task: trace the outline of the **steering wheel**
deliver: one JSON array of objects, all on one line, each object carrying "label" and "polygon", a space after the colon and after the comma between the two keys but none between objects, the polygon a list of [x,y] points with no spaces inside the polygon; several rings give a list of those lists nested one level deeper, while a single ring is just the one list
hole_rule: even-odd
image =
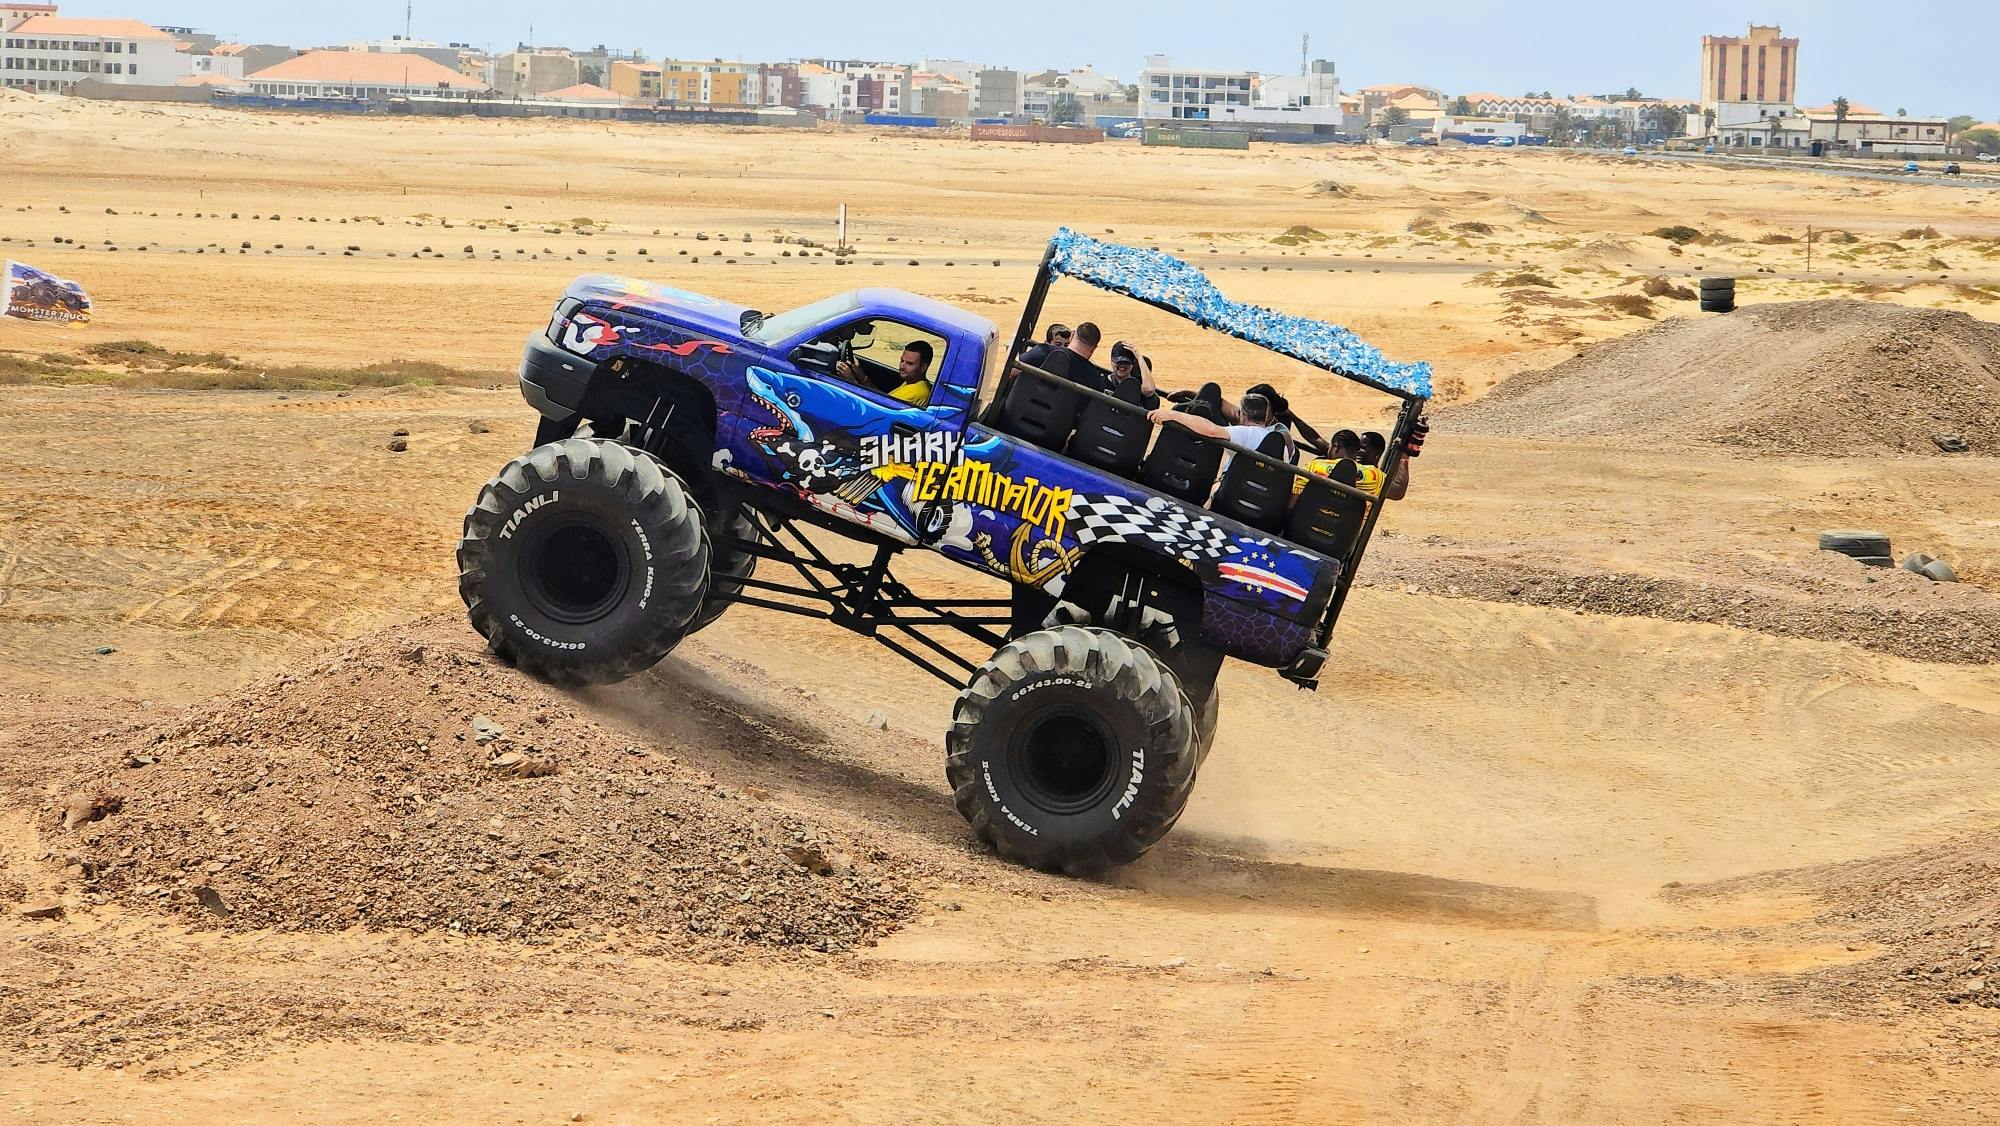
[{"label": "steering wheel", "polygon": [[867,383],[866,373],[857,357],[850,337],[838,341],[833,371],[841,378],[858,386]]}]

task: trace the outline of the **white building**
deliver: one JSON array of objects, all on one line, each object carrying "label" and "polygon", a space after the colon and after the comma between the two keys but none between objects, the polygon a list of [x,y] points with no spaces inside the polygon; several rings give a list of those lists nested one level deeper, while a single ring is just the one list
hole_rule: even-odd
[{"label": "white building", "polygon": [[916,70],[946,76],[962,83],[970,84],[980,70],[985,69],[983,65],[955,59],[924,59],[917,65]]},{"label": "white building", "polygon": [[802,62],[797,65],[803,105],[829,110],[838,109],[843,78],[839,73],[817,63]]},{"label": "white building", "polygon": [[1143,120],[1199,121],[1214,126],[1237,125],[1291,131],[1329,133],[1339,131],[1343,118],[1338,80],[1333,61],[1313,60],[1304,75],[1264,78],[1252,71],[1191,69],[1174,65],[1167,56],[1149,56],[1139,82],[1139,113]]},{"label": "white building", "polygon": [[1139,81],[1140,117],[1146,120],[1218,120],[1228,108],[1246,111],[1251,108],[1257,75],[1251,71],[1199,69],[1176,66],[1167,55],[1148,56]]},{"label": "white building", "polygon": [[216,78],[240,80],[246,77],[242,55],[233,53],[218,53],[213,50],[190,45],[188,49],[178,52],[185,66],[183,75],[198,78]]},{"label": "white building", "polygon": [[183,59],[177,54],[175,40],[163,31],[136,20],[71,18],[39,13],[17,18],[28,5],[10,5],[9,22],[15,23],[0,35],[0,86],[48,92],[68,92],[77,81],[88,78],[108,83],[169,86],[188,73]]},{"label": "white building", "polygon": [[1478,145],[1517,145],[1527,133],[1527,124],[1505,118],[1441,116],[1434,121],[1432,131],[1439,139]]}]

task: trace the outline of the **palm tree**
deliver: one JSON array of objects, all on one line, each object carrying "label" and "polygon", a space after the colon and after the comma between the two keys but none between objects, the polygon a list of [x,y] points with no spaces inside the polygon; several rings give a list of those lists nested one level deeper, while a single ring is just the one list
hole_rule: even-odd
[{"label": "palm tree", "polygon": [[1834,99],[1833,105],[1835,112],[1836,127],[1834,134],[1834,141],[1837,148],[1839,146],[1842,123],[1847,119],[1850,106],[1849,100],[1844,96],[1839,96]]}]

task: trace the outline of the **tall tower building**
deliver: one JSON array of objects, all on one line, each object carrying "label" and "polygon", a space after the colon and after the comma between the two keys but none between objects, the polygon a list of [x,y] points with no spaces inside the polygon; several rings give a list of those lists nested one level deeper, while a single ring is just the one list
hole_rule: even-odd
[{"label": "tall tower building", "polygon": [[1747,36],[1703,36],[1700,100],[1704,111],[1725,103],[1795,104],[1799,39],[1783,37],[1779,26],[1750,25]]}]

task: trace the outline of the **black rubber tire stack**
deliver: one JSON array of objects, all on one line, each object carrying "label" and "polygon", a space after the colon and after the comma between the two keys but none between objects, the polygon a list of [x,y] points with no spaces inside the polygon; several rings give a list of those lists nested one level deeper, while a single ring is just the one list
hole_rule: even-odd
[{"label": "black rubber tire stack", "polygon": [[1192,790],[1197,763],[1194,716],[1173,672],[1144,647],[1107,630],[1066,626],[1030,632],[1003,645],[976,673],[959,698],[947,739],[947,777],[962,815],[1002,858],[1044,870],[1086,875],[1135,860],[1172,829]]},{"label": "black rubber tire stack", "polygon": [[567,686],[622,680],[655,664],[686,636],[702,605],[708,581],[708,548],[700,510],[681,481],[648,454],[611,441],[572,438],[537,447],[511,462],[485,486],[467,514],[458,553],[461,592],[472,623],[497,655],[538,678]]},{"label": "black rubber tire stack", "polygon": [[1699,307],[1702,312],[1725,313],[1735,310],[1735,279],[1731,277],[1714,277],[1704,276],[1699,279]]},{"label": "black rubber tire stack", "polygon": [[1869,566],[1888,568],[1895,566],[1889,537],[1880,532],[1852,530],[1836,530],[1821,533],[1818,540],[1819,549],[1847,555]]}]

